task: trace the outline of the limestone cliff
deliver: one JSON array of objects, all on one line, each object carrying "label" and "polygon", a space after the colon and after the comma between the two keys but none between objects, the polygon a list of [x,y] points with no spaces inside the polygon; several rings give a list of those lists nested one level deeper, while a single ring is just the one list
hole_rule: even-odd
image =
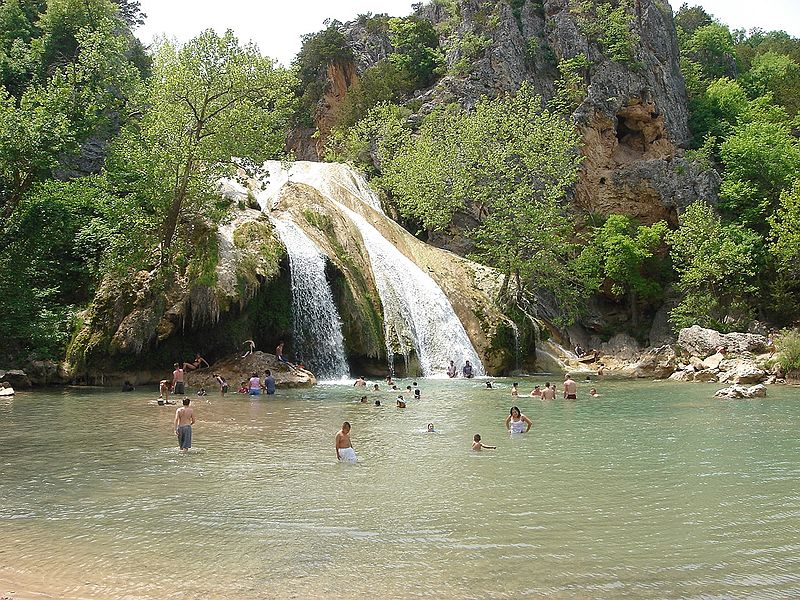
[{"label": "limestone cliff", "polygon": [[[647,225],[663,218],[674,224],[681,209],[698,198],[714,201],[720,180],[714,171],[700,169],[682,154],[689,137],[686,92],[678,61],[677,39],[671,9],[663,0],[638,0],[630,5],[631,57],[613,57],[592,25],[598,2],[580,2],[576,0],[512,1],[459,0],[451,2],[432,2],[418,8],[417,14],[435,24],[447,62],[446,72],[431,89],[419,90],[407,104],[423,115],[435,106],[455,102],[471,108],[482,95],[493,97],[528,80],[547,102],[558,86],[560,62],[584,54],[589,64],[582,72],[586,94],[572,115],[582,134],[585,162],[571,202],[578,213],[607,215],[615,212],[633,216]],[[350,68],[356,74],[384,59],[391,48],[385,31],[370,33],[353,21],[341,27],[355,55]],[[323,138],[330,129],[336,105],[327,94],[321,103],[315,119]],[[333,97],[340,101],[347,68],[336,67],[325,84]],[[439,243],[463,253],[456,230],[452,235],[439,238]]]}]

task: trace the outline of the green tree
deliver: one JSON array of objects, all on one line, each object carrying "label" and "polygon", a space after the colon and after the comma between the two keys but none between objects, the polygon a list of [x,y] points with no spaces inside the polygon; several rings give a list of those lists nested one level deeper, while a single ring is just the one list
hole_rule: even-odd
[{"label": "green tree", "polygon": [[800,257],[800,179],[796,179],[792,186],[781,194],[778,209],[769,217],[770,231],[769,251],[775,262],[775,274],[771,291],[773,302],[773,311],[785,321],[790,322],[800,314]]},{"label": "green tree", "polygon": [[638,326],[639,302],[652,302],[660,299],[663,289],[657,279],[659,267],[658,258],[655,254],[667,231],[666,223],[662,221],[650,226],[639,226],[629,217],[622,215],[610,215],[602,227],[595,228],[586,245],[581,252],[579,259],[583,271],[593,275],[594,280],[600,284],[607,282],[611,295],[617,298],[627,297],[634,327]]},{"label": "green tree", "polygon": [[152,78],[142,102],[145,109],[141,121],[130,125],[116,146],[112,163],[117,181],[130,186],[161,233],[162,262],[168,261],[179,223],[183,217],[189,219],[213,208],[216,185],[220,178],[234,175],[237,168],[251,168],[281,154],[285,132],[295,103],[292,91],[297,82],[290,72],[274,67],[272,60],[261,55],[254,46],[241,46],[231,31],[220,37],[209,29],[180,48],[167,41],[159,48],[155,58]]},{"label": "green tree", "polygon": [[401,71],[408,74],[414,89],[419,89],[431,85],[444,70],[445,60],[444,55],[439,46],[438,36],[433,26],[429,21],[416,16],[401,18],[391,18],[388,23],[390,38],[393,47],[393,51],[388,58]]},{"label": "green tree", "polygon": [[735,49],[732,35],[728,27],[719,23],[712,23],[697,28],[690,36],[685,39],[681,48],[681,56],[699,65],[704,79],[711,80],[723,77],[732,77],[736,75]]},{"label": "green tree", "polygon": [[471,211],[479,215],[479,225],[466,233],[475,243],[474,258],[504,272],[504,289],[510,299],[520,303],[524,291],[539,289],[555,292],[571,310],[576,304],[567,302],[570,290],[578,290],[570,261],[576,251],[571,239],[571,222],[565,218],[560,203],[570,185],[574,184],[581,159],[577,152],[578,135],[563,117],[542,108],[541,100],[526,83],[516,93],[502,96],[494,100],[481,99],[473,112],[465,112],[456,106],[436,111],[427,117],[416,136],[410,139],[383,168],[382,182],[389,189],[403,214],[418,220],[431,230],[443,229],[451,222],[454,212],[465,208],[469,202]]},{"label": "green tree", "polygon": [[769,51],[758,55],[753,59],[751,69],[742,77],[744,85],[753,97],[770,94],[773,101],[784,108],[790,116],[795,116],[800,108],[800,98],[797,93],[800,89],[800,65],[788,56]]},{"label": "green tree", "polygon": [[701,200],[689,206],[682,214],[679,228],[667,236],[673,266],[678,276],[676,287],[683,295],[681,302],[671,311],[670,318],[678,329],[696,324],[724,331],[729,331],[749,324],[753,311],[754,299],[758,291],[758,278],[762,265],[762,239],[755,233],[736,225],[723,225],[719,216],[710,205]]},{"label": "green tree", "polygon": [[774,122],[756,114],[756,120],[739,125],[720,147],[720,154],[725,169],[720,193],[721,207],[735,220],[766,235],[767,217],[776,209],[781,192],[791,184],[800,171],[800,144],[793,136],[788,122]]}]

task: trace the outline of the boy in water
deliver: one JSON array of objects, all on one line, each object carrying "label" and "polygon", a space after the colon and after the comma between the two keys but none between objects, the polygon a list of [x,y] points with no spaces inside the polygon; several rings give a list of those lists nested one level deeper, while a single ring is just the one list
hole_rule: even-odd
[{"label": "boy in water", "polygon": [[546,382],[544,390],[542,390],[541,395],[542,400],[554,400],[556,396],[556,391],[554,385],[552,388],[550,382]]},{"label": "boy in water", "polygon": [[473,440],[472,446],[472,450],[476,451],[480,451],[483,449],[496,449],[496,446],[485,445],[481,442],[481,438],[480,434],[475,434]]},{"label": "boy in water", "polygon": [[183,406],[177,409],[174,422],[174,427],[175,433],[178,438],[179,445],[181,452],[187,452],[192,444],[192,426],[195,422],[193,410],[190,406],[190,402],[189,398],[184,398],[182,402]]},{"label": "boy in water", "polygon": [[340,462],[354,463],[358,460],[350,439],[350,434],[351,426],[349,422],[345,421],[335,437],[335,446],[337,458]]}]

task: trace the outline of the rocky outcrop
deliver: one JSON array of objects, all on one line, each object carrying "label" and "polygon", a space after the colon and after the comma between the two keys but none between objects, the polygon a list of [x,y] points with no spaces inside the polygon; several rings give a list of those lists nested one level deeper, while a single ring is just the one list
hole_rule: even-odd
[{"label": "rocky outcrop", "polygon": [[669,377],[675,370],[675,362],[676,356],[673,348],[667,344],[658,348],[651,348],[644,352],[636,362],[623,368],[621,372],[626,375],[638,378],[648,378],[661,379]]},{"label": "rocky outcrop", "polygon": [[24,371],[15,369],[5,371],[0,369],[0,382],[8,383],[12,387],[18,389],[28,389],[32,387],[32,383],[29,377]]},{"label": "rocky outcrop", "polygon": [[735,399],[746,398],[761,398],[766,397],[767,393],[766,387],[761,384],[750,387],[746,387],[737,385],[715,391],[714,397],[721,398]]},{"label": "rocky outcrop", "polygon": [[256,351],[244,357],[237,354],[230,355],[212,364],[209,368],[198,371],[189,371],[186,379],[193,389],[204,388],[210,394],[219,387],[213,375],[218,374],[228,382],[230,392],[235,392],[238,388],[240,382],[248,380],[253,373],[257,373],[259,377],[263,377],[266,370],[270,370],[272,375],[275,379],[277,387],[289,388],[310,387],[316,385],[316,379],[313,373],[304,369],[293,368],[277,359],[274,355],[260,351]]},{"label": "rocky outcrop", "polygon": [[714,354],[719,346],[726,348],[726,352],[737,354],[745,352],[756,353],[762,353],[767,351],[767,338],[762,335],[747,333],[735,333],[723,334],[717,331],[695,325],[680,330],[677,344],[686,355],[707,356]]}]

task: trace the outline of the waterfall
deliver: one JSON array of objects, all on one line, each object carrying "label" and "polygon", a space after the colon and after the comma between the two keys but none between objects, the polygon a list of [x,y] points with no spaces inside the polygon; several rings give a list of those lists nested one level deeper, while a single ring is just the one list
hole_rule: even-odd
[{"label": "waterfall", "polygon": [[276,231],[286,247],[289,259],[292,296],[293,328],[293,349],[296,360],[302,359],[319,379],[341,379],[350,375],[345,355],[341,321],[333,299],[331,288],[325,276],[325,257],[311,239],[294,223],[277,219],[271,219]]},{"label": "waterfall", "polygon": [[269,186],[257,197],[264,210],[269,210],[282,186],[289,181],[305,183],[314,187],[336,205],[354,224],[360,231],[368,254],[384,312],[384,327],[389,365],[393,364],[394,354],[401,354],[407,362],[412,350],[416,353],[423,376],[429,376],[445,372],[451,360],[461,367],[468,360],[472,363],[474,375],[486,374],[481,361],[446,295],[430,276],[404,255],[361,215],[343,205],[338,199],[343,193],[357,198],[360,202],[383,215],[377,198],[362,177],[345,165],[318,163],[294,163],[287,171],[280,162],[268,162],[265,166],[270,174]]}]

